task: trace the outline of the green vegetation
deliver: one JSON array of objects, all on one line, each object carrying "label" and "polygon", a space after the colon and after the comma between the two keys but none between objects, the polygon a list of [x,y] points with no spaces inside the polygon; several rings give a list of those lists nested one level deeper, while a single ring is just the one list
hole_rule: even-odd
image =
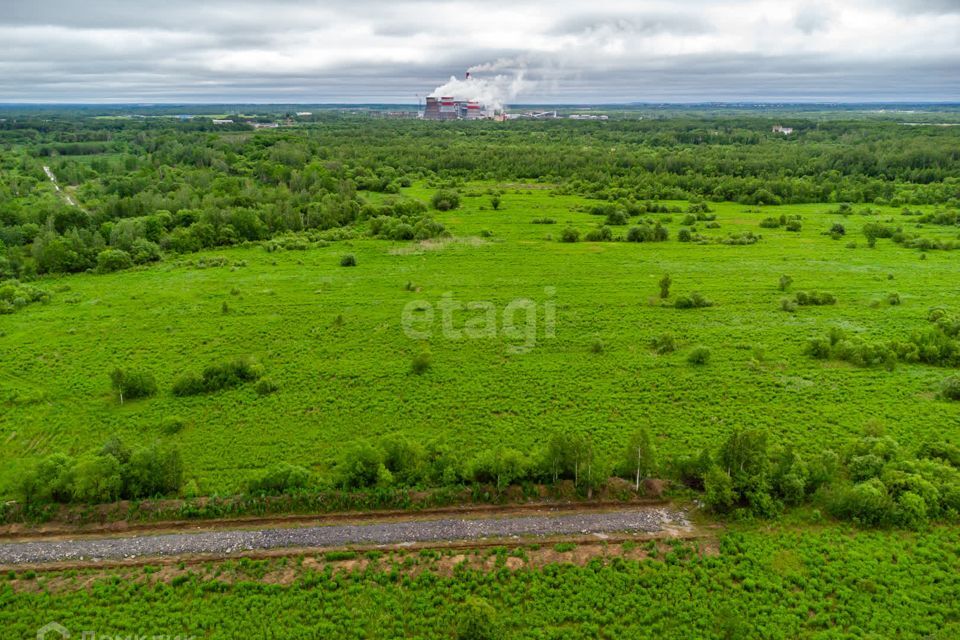
[{"label": "green vegetation", "polygon": [[951,638],[960,633],[955,604],[960,582],[957,566],[960,537],[956,528],[937,528],[917,534],[895,535],[812,525],[799,531],[789,527],[735,528],[710,546],[704,541],[675,541],[639,559],[615,552],[595,557],[582,566],[570,563],[489,571],[471,565],[440,572],[441,555],[373,556],[366,569],[335,569],[337,560],[355,561],[356,554],[335,552],[316,558],[327,567],[298,562],[241,560],[206,570],[200,565],[175,571],[167,578],[135,568],[105,576],[87,571],[31,575],[24,571],[0,583],[0,624],[10,637],[34,637],[38,628],[53,618],[73,629],[98,629],[98,634],[120,636],[143,633],[224,638],[279,629],[288,637],[354,638],[359,637],[561,638],[633,638],[844,637]]},{"label": "green vegetation", "polygon": [[[763,429],[773,443],[806,454],[827,448],[841,452],[869,423],[882,424],[898,442],[953,441],[960,412],[948,381],[957,365],[955,253],[930,251],[958,240],[956,128],[904,127],[883,118],[808,120],[789,141],[773,135],[761,116],[721,115],[585,122],[466,123],[461,127],[327,115],[297,127],[258,132],[162,119],[92,119],[74,114],[41,118],[13,110],[0,125],[0,357],[6,365],[0,375],[0,494],[15,498],[19,479],[52,454],[82,459],[113,435],[138,448],[159,444],[182,452],[182,494],[203,495],[359,486],[371,489],[496,486],[569,476],[584,493],[615,469],[637,428],[647,427],[664,464],[717,446],[739,427]],[[445,459],[429,473],[410,473],[379,450],[393,436]],[[547,473],[538,468],[556,430],[590,446]],[[408,302],[424,320],[434,308],[429,338],[409,338],[401,318]],[[520,325],[525,310],[509,306],[519,299],[538,305],[531,347]],[[46,163],[77,206],[58,195],[41,169]],[[464,305],[447,319],[440,303],[447,292]],[[497,332],[469,338],[485,322],[492,306]],[[831,237],[874,239],[851,250]],[[369,446],[349,474],[344,458]],[[308,472],[274,474],[280,464]]]}]

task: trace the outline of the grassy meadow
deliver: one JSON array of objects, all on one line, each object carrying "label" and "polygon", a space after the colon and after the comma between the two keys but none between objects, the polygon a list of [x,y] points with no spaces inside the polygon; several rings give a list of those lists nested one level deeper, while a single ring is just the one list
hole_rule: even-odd
[{"label": "grassy meadow", "polygon": [[[112,434],[133,445],[160,440],[179,445],[187,472],[204,493],[232,492],[259,470],[279,460],[323,470],[353,441],[396,433],[422,439],[441,438],[463,452],[476,452],[500,443],[523,450],[542,443],[557,429],[587,432],[603,452],[619,451],[634,428],[647,425],[663,452],[690,452],[718,441],[736,426],[764,426],[775,440],[809,450],[839,444],[873,424],[907,445],[955,434],[960,426],[960,404],[937,399],[938,386],[950,371],[926,365],[899,364],[894,371],[816,360],[803,353],[806,343],[834,326],[868,338],[905,339],[926,326],[931,307],[960,310],[957,254],[907,249],[882,238],[870,249],[860,230],[866,222],[888,220],[911,227],[898,208],[870,206],[874,214],[841,216],[831,204],[753,207],[711,202],[719,229],[697,228],[706,237],[753,231],[763,238],[751,246],[677,242],[683,214],[650,214],[655,221],[671,217],[669,241],[653,243],[558,242],[561,230],[570,225],[584,233],[603,220],[584,211],[594,200],[555,193],[548,185],[477,183],[461,188],[461,208],[435,215],[453,237],[417,243],[357,238],[302,250],[267,251],[256,243],[193,254],[116,273],[46,276],[33,283],[51,294],[51,300],[0,317],[0,484],[5,494],[27,464],[52,452],[80,453],[95,450]],[[437,306],[446,292],[461,302],[491,302],[497,311],[498,336],[457,340],[443,336],[439,310],[427,341],[408,338],[401,323],[404,306],[417,299]],[[279,391],[260,397],[250,386],[208,395],[175,398],[169,389],[177,376],[231,356],[253,356]],[[503,308],[520,297],[537,303],[536,345],[522,353],[512,348],[522,341],[501,331]],[[118,404],[108,374],[117,365],[153,372],[162,391],[155,397]],[[793,277],[792,291],[822,290],[836,295],[837,305],[781,311],[778,281],[783,274]],[[715,303],[704,309],[677,309],[660,304],[658,282],[665,273],[672,277],[671,298],[698,291]],[[760,228],[761,219],[782,214],[803,216],[800,232]],[[679,340],[677,352],[658,356],[649,343],[668,331]],[[697,345],[709,346],[713,356],[706,366],[688,365],[687,354]],[[423,376],[411,373],[411,360],[426,347],[433,365]],[[926,225],[918,234],[955,240],[956,229]],[[544,308],[556,304],[555,336],[546,335]],[[434,190],[415,182],[403,195],[427,200]],[[826,233],[836,221],[845,225],[846,237],[834,241]],[[491,208],[487,190],[503,189],[501,209]],[[457,328],[477,313],[461,312],[453,317]],[[354,253],[357,267],[340,267],[340,258]],[[558,224],[531,224],[544,216]],[[886,301],[895,291],[903,304]]]}]

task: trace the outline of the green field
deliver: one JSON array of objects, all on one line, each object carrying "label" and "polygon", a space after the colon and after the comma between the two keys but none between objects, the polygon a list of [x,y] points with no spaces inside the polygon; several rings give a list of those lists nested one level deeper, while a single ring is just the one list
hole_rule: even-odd
[{"label": "green field", "polygon": [[[0,442],[0,485],[9,488],[26,466],[51,452],[83,453],[97,449],[112,434],[133,445],[159,440],[180,446],[187,474],[205,494],[237,491],[259,470],[279,460],[326,470],[349,443],[399,433],[418,440],[441,439],[468,455],[500,443],[529,452],[557,430],[587,432],[603,453],[617,453],[637,426],[648,426],[663,453],[688,453],[720,441],[736,426],[764,427],[776,441],[810,451],[841,444],[871,425],[911,446],[927,439],[954,438],[960,425],[960,405],[936,397],[948,369],[903,363],[893,371],[815,360],[803,352],[808,341],[835,326],[870,339],[905,339],[925,326],[932,307],[960,310],[957,255],[947,251],[918,252],[882,239],[871,249],[860,231],[867,221],[911,225],[896,207],[871,206],[872,215],[839,215],[833,203],[753,207],[734,203],[711,203],[719,229],[697,228],[705,237],[752,231],[763,238],[749,246],[677,242],[683,213],[641,216],[661,220],[669,216],[670,240],[658,243],[558,242],[568,223],[585,233],[600,220],[583,210],[596,202],[577,195],[558,195],[546,184],[472,182],[460,188],[462,207],[436,215],[453,237],[417,243],[360,238],[299,250],[268,252],[256,244],[185,255],[128,271],[43,277],[32,284],[51,293],[51,300],[0,318]],[[499,315],[513,299],[527,298],[537,303],[536,343],[520,354],[513,348],[525,340],[503,335],[500,314],[497,337],[451,339],[443,335],[439,310],[427,343],[433,366],[423,375],[411,374],[411,360],[425,345],[402,331],[402,311],[412,299],[438,305],[446,292],[461,302],[492,302]],[[253,356],[280,389],[262,398],[249,387],[183,399],[170,394],[176,376],[231,356]],[[157,397],[118,404],[107,375],[115,365],[151,371],[161,388]],[[822,290],[836,295],[837,305],[781,311],[778,279],[785,273],[793,278],[792,291]],[[677,309],[659,304],[657,282],[667,272],[672,278],[671,298],[698,291],[716,304],[706,309]],[[761,218],[801,214],[801,232],[759,228]],[[675,354],[656,355],[649,342],[668,331],[680,342]],[[711,362],[697,368],[685,356],[697,344],[711,348]],[[930,238],[957,239],[956,228],[927,226],[916,232]],[[544,303],[556,303],[555,336],[545,335]],[[427,201],[434,190],[418,182],[403,194]],[[486,194],[491,187],[503,190],[501,209],[494,212]],[[845,225],[846,237],[834,241],[826,233],[836,221]],[[338,266],[344,253],[356,254],[356,268]],[[185,424],[178,433],[163,428],[175,417]],[[456,314],[457,327],[477,313]],[[559,224],[530,224],[545,215]],[[223,266],[197,266],[221,258]],[[895,291],[903,304],[886,302]]]},{"label": "green field", "polygon": [[41,574],[13,573],[0,582],[0,622],[8,638],[32,638],[45,623],[58,620],[78,637],[82,629],[102,636],[155,635],[227,638],[242,636],[277,638],[457,637],[472,599],[481,598],[490,613],[483,630],[494,638],[870,638],[924,638],[946,640],[960,633],[956,600],[960,593],[957,550],[960,546],[957,528],[937,528],[921,534],[858,532],[836,527],[812,527],[801,532],[781,527],[765,531],[752,528],[727,533],[713,547],[697,542],[661,546],[652,558],[625,558],[616,550],[602,551],[584,567],[565,560],[534,568],[526,567],[524,550],[500,549],[485,561],[449,560],[455,552],[379,554],[362,569],[350,570],[319,557],[258,561],[245,560],[185,567],[117,569],[109,576],[95,569]]}]

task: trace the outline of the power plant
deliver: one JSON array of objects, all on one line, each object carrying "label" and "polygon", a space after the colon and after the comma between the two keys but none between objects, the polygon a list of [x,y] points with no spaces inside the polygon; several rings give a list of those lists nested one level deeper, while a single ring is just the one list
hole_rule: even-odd
[{"label": "power plant", "polygon": [[425,120],[439,121],[462,120],[504,119],[502,104],[503,92],[497,80],[474,79],[468,70],[462,80],[453,77],[445,84],[437,88],[426,97],[421,116]]},{"label": "power plant", "polygon": [[496,113],[488,109],[477,100],[459,100],[452,96],[445,96],[441,97],[427,96],[422,118],[426,120],[476,120],[496,117]]}]

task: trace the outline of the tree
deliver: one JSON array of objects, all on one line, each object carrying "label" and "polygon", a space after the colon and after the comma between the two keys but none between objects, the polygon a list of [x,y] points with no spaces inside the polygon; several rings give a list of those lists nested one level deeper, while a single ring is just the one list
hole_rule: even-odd
[{"label": "tree", "polygon": [[624,454],[625,468],[633,468],[635,477],[635,490],[639,491],[641,480],[651,476],[656,468],[656,458],[654,449],[647,429],[643,426],[631,436]]},{"label": "tree", "polygon": [[495,210],[499,210],[501,203],[501,199],[499,195],[495,194],[491,196],[490,201],[491,207]]},{"label": "tree", "polygon": [[718,513],[728,512],[736,502],[737,498],[730,475],[718,465],[712,465],[704,477],[704,503],[711,510]]},{"label": "tree", "polygon": [[661,299],[665,299],[669,297],[672,280],[669,274],[664,274],[664,276],[660,279],[659,283],[660,291],[660,295]]},{"label": "tree", "polygon": [[115,368],[110,375],[112,387],[118,394],[121,405],[125,399],[133,399],[149,397],[155,395],[157,391],[157,385],[154,376],[147,372]]},{"label": "tree", "polygon": [[114,501],[120,496],[123,486],[120,463],[113,455],[88,455],[79,459],[73,467],[71,488],[72,498],[77,501],[94,504]]},{"label": "tree", "polygon": [[183,474],[183,465],[179,451],[173,448],[163,447],[156,443],[136,450],[130,456],[129,462],[122,467],[124,496],[133,499],[166,495],[178,491],[182,484]]}]

